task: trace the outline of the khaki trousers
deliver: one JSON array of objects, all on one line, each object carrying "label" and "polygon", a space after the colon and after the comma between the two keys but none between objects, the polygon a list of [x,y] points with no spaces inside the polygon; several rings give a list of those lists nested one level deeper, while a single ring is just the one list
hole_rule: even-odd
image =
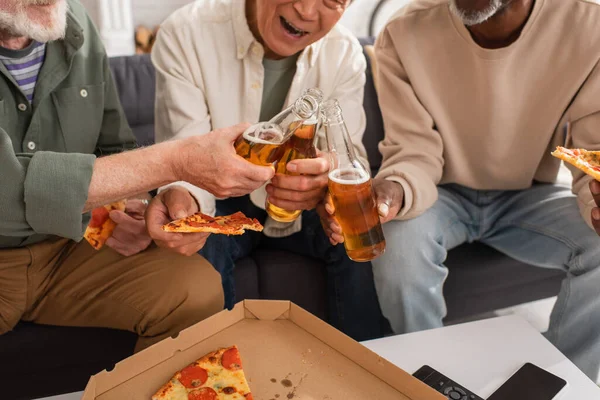
[{"label": "khaki trousers", "polygon": [[135,350],[139,351],[167,337],[175,335],[183,329],[222,310],[224,302],[220,274],[201,256],[184,257],[153,246],[138,255],[125,257],[106,247],[99,251],[95,250],[84,241],[78,243],[64,239],[54,239],[23,248],[0,250],[0,334],[10,331],[20,320],[51,325],[112,328],[131,331],[140,335]]}]

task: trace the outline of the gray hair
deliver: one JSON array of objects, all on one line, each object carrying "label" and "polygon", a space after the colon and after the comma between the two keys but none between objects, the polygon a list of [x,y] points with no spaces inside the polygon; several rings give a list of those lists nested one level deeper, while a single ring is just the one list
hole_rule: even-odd
[{"label": "gray hair", "polygon": [[504,0],[490,0],[489,6],[482,10],[478,11],[469,11],[459,8],[456,2],[458,0],[450,0],[450,8],[451,12],[457,16],[462,21],[464,25],[469,26],[477,25],[482,23],[486,21],[495,15],[506,6]]}]

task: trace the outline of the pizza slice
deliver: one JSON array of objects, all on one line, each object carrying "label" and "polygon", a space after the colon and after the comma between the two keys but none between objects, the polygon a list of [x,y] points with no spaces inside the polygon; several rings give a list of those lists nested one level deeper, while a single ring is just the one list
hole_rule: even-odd
[{"label": "pizza slice", "polygon": [[599,181],[600,181],[600,151],[590,151],[582,149],[569,149],[558,146],[556,150],[550,154],[572,165]]},{"label": "pizza slice", "polygon": [[239,212],[226,216],[211,217],[202,213],[197,213],[188,217],[177,220],[163,226],[162,229],[167,232],[182,233],[193,233],[204,232],[217,234],[236,235],[240,235],[244,234],[246,229],[261,232],[263,227],[257,219],[248,218],[242,212]]},{"label": "pizza slice", "polygon": [[93,209],[91,213],[91,219],[84,234],[84,238],[88,241],[93,248],[97,250],[101,249],[104,245],[107,239],[111,236],[116,224],[109,218],[109,212],[115,210],[124,211],[126,207],[126,200],[122,200],[114,203]]},{"label": "pizza slice", "polygon": [[178,372],[152,396],[152,400],[253,400],[249,386],[243,370],[239,350],[235,345],[231,347],[219,349],[204,356]]}]

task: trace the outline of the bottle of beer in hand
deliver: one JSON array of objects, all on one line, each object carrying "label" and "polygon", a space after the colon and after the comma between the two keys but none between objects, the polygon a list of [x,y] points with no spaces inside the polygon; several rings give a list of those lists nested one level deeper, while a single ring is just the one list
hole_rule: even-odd
[{"label": "bottle of beer in hand", "polygon": [[304,125],[307,120],[312,120],[314,115],[318,115],[318,109],[322,96],[320,90],[316,89],[309,89],[297,100],[292,105],[285,109],[267,122],[261,122],[250,127],[235,141],[234,146],[237,154],[250,162],[257,165],[264,166],[272,165],[280,160],[286,151],[287,147],[283,146],[292,138],[296,130]]},{"label": "bottle of beer in hand", "polygon": [[[281,157],[275,166],[276,173],[288,175],[298,175],[287,170],[287,165],[290,161],[298,159],[316,158],[317,154],[316,144],[317,132],[319,128],[320,116],[319,107],[323,97],[322,92],[317,89],[308,89],[303,95],[293,106],[294,110],[288,115],[285,110],[279,115],[274,118],[270,121],[275,123],[279,116],[280,122],[277,122],[281,127],[287,125],[286,136],[291,135],[281,147],[280,152]],[[291,222],[297,219],[301,213],[301,210],[286,210],[271,204],[267,199],[265,208],[270,217],[275,220],[281,222]]]},{"label": "bottle of beer in hand", "polygon": [[377,208],[375,196],[369,171],[362,164],[356,156],[351,139],[343,118],[341,108],[336,100],[329,100],[322,105],[323,120],[331,161],[328,188],[335,210],[335,216],[341,227],[347,254],[354,261],[365,262],[376,258],[384,253],[386,244]]}]

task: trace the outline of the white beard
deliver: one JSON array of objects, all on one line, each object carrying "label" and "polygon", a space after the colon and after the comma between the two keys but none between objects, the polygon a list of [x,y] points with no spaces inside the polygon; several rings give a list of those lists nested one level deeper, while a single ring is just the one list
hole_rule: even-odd
[{"label": "white beard", "polygon": [[456,3],[456,0],[450,0],[450,8],[451,12],[455,14],[459,18],[460,18],[464,25],[469,26],[477,25],[482,23],[486,21],[490,18],[497,14],[503,7],[502,0],[492,0],[489,6],[483,10],[475,12],[468,13],[463,10],[459,9]]},{"label": "white beard", "polygon": [[[62,39],[65,37],[66,31],[68,5],[66,0],[57,0],[56,4],[51,9],[48,22],[43,24],[37,21],[33,21],[28,15],[22,2],[18,2],[16,11],[12,10],[9,12],[0,9],[0,28],[15,36],[22,36],[27,37],[41,43]],[[27,0],[25,4],[46,4],[51,3],[51,0]]]}]

